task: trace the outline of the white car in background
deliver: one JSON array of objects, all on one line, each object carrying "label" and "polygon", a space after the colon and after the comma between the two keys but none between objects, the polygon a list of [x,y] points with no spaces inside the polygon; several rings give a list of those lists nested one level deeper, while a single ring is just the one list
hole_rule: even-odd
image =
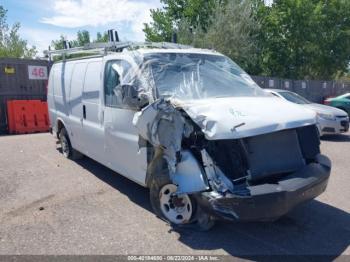
[{"label": "white car in background", "polygon": [[321,137],[322,136],[328,134],[338,134],[346,132],[349,130],[349,119],[348,114],[344,111],[340,109],[333,107],[321,104],[314,103],[309,101],[305,98],[293,92],[285,90],[277,89],[264,89],[273,95],[294,103],[299,104],[315,111],[317,116],[317,126]]}]

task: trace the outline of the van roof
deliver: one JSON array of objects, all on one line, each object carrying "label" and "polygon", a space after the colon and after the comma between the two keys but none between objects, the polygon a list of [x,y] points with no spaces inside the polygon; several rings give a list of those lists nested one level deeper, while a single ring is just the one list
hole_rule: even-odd
[{"label": "van roof", "polygon": [[[181,48],[181,49],[176,48],[172,49],[150,48],[140,48],[142,49],[137,49],[141,54],[160,53],[187,53],[204,54],[208,54],[224,56],[221,54],[213,50],[196,48],[189,48],[185,49]],[[126,50],[123,52],[129,52],[133,50],[131,50]]]}]

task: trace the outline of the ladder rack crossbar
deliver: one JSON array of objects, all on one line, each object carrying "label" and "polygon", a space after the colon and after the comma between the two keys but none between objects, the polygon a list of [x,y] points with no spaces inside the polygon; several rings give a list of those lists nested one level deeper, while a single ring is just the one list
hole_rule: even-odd
[{"label": "ladder rack crossbar", "polygon": [[53,50],[54,51],[47,50],[43,52],[51,59],[51,57],[60,55],[63,56],[73,54],[96,53],[102,53],[107,54],[107,52],[120,52],[127,48],[131,49],[142,48],[149,48],[172,49],[185,49],[192,48],[191,46],[174,43],[161,42],[157,43],[149,42],[109,42],[105,43],[90,43],[85,45],[81,47],[76,47],[67,49]]}]

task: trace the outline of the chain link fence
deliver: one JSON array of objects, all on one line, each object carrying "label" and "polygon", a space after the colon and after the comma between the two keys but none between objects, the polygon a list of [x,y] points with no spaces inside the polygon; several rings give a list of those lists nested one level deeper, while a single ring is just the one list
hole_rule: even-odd
[{"label": "chain link fence", "polygon": [[334,81],[305,80],[297,80],[283,79],[270,77],[256,76],[252,76],[253,80],[262,88],[280,89],[287,90],[297,93],[302,96],[313,102],[318,103],[322,103],[326,98],[331,97],[335,97],[350,92],[350,82]]}]

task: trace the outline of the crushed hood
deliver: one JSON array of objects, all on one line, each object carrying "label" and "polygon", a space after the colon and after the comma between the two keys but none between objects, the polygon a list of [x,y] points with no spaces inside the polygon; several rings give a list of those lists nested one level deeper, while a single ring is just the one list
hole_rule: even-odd
[{"label": "crushed hood", "polygon": [[252,136],[293,128],[314,124],[316,123],[315,112],[311,110],[275,97],[230,97],[228,98],[214,98],[198,100],[184,101],[173,100],[171,101],[175,106],[183,109],[201,129],[208,140],[229,139],[233,139]]}]

